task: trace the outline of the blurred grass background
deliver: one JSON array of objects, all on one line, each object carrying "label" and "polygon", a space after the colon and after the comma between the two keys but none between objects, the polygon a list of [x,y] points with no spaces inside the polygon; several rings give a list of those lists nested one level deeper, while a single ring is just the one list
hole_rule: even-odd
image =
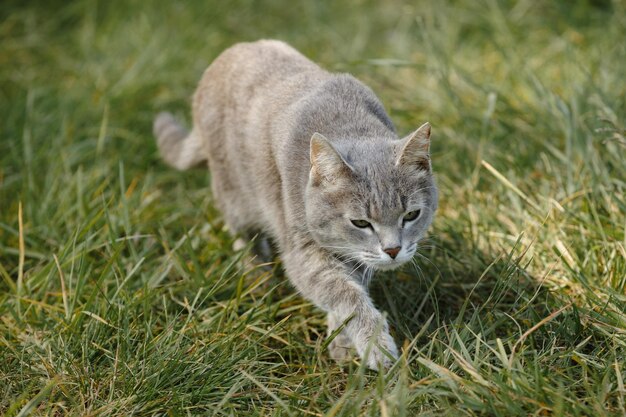
[{"label": "blurred grass background", "polygon": [[[107,1],[7,1],[0,3],[0,401],[1,415],[202,415],[585,416],[625,415],[626,331],[626,5],[617,0],[535,2],[530,0],[293,2],[240,0],[227,2]],[[160,163],[150,129],[155,112],[168,109],[189,120],[189,99],[204,69],[221,51],[236,42],[261,38],[282,38],[327,69],[352,73],[376,90],[402,135],[427,120],[433,125],[433,161],[441,194],[440,212],[418,258],[421,267],[380,276],[371,289],[377,303],[388,315],[404,354],[389,374],[381,375],[362,369],[356,361],[341,369],[326,356],[324,315],[292,291],[277,262],[261,268],[231,251],[232,238],[223,230],[220,215],[212,206],[207,171],[177,173]]]}]

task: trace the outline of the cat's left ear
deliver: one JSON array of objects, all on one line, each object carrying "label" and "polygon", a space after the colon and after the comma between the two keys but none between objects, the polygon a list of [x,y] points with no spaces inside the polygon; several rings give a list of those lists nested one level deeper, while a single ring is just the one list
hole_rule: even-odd
[{"label": "cat's left ear", "polygon": [[429,152],[430,142],[431,126],[427,121],[408,137],[402,140],[399,145],[396,162],[396,165],[408,165],[413,166],[419,169],[428,171],[431,169],[430,162],[430,156]]}]

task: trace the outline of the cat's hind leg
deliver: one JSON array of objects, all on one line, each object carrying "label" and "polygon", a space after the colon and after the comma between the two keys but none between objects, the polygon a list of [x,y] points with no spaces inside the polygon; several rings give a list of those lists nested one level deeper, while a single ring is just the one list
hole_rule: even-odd
[{"label": "cat's hind leg", "polygon": [[167,164],[179,170],[186,170],[206,161],[207,156],[202,143],[202,138],[195,128],[189,133],[169,112],[163,112],[158,114],[154,121],[153,129],[161,156]]},{"label": "cat's hind leg", "polygon": [[246,248],[251,240],[253,243],[251,248],[252,252],[260,262],[267,263],[272,262],[274,258],[274,253],[270,239],[268,236],[259,233],[249,232],[245,233],[239,233],[239,237],[234,241],[232,247],[233,251],[240,251]]}]

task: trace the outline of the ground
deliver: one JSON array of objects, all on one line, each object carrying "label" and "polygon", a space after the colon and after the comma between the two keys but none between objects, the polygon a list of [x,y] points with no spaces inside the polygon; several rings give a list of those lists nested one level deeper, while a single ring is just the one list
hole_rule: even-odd
[{"label": "ground", "polygon": [[[532,2],[499,0],[423,2],[241,0],[222,2],[5,0],[0,9],[0,415],[160,415],[497,416],[623,416],[625,412],[626,296],[626,5],[618,0]],[[175,172],[159,160],[150,127],[155,113],[166,109],[189,121],[189,98],[206,65],[221,51],[235,42],[274,37],[287,41],[329,70],[353,73],[377,92],[402,135],[429,120],[433,127],[432,160],[442,198],[437,218],[414,266],[376,277],[371,289],[377,305],[386,312],[403,355],[394,367],[384,375],[364,369],[357,359],[340,368],[327,356],[324,314],[300,297],[286,281],[279,261],[260,266],[231,250],[233,242],[211,200],[208,171]]]}]

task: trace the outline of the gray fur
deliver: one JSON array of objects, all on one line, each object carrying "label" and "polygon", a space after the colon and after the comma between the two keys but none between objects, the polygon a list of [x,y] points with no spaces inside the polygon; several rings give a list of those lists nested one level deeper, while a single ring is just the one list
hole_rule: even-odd
[{"label": "gray fur", "polygon": [[[373,305],[367,291],[367,283],[374,270],[392,269],[411,259],[421,238],[430,224],[437,206],[437,192],[432,176],[429,155],[430,125],[426,124],[405,139],[398,139],[395,129],[380,102],[371,90],[350,75],[328,73],[283,42],[269,40],[261,41],[238,44],[223,52],[206,70],[193,99],[193,129],[190,135],[168,114],[160,114],[155,121],[155,133],[163,159],[175,168],[186,169],[206,160],[211,171],[213,197],[232,232],[243,236],[250,230],[261,231],[270,236],[277,246],[289,279],[300,293],[328,313],[329,334],[345,322],[344,330],[330,344],[331,356],[338,360],[346,357],[347,349],[353,346],[370,368],[389,367],[398,353],[384,317]],[[419,208],[422,214],[414,221],[403,223],[403,215]],[[372,228],[357,228],[350,220],[368,220]],[[382,249],[402,247],[395,260]]]}]

